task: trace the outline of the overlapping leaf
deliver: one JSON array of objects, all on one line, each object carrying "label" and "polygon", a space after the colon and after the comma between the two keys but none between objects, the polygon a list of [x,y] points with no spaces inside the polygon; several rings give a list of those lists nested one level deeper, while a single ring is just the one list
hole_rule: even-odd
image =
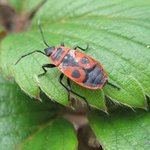
[{"label": "overlapping leaf", "polygon": [[134,113],[136,112],[120,109],[122,110],[117,110],[117,112],[111,112],[110,115],[105,115],[101,113],[95,112],[90,113],[89,118],[90,124],[92,128],[95,133],[97,138],[102,145],[102,147],[106,150],[112,150],[116,149],[123,150],[129,149],[127,150],[135,150],[133,149],[141,150],[139,149],[149,150],[150,145],[149,144],[150,138],[149,133],[150,135],[149,125],[150,127],[150,122],[149,118],[150,116],[150,112],[141,111]]},{"label": "overlapping leaf", "polygon": [[[57,119],[56,117],[60,108],[48,100],[44,100],[43,102],[32,100],[21,91],[19,87],[18,87],[13,83],[8,81],[4,81],[4,80],[1,76],[0,79],[0,134],[0,150],[10,150],[18,148],[19,149],[28,149],[41,149],[43,148],[48,150],[51,146],[51,150],[60,150],[64,149],[69,150],[74,150],[77,146],[77,141],[75,136],[75,132],[71,124],[66,121],[60,117]],[[33,143],[40,139],[42,142]],[[58,143],[61,141],[63,144]],[[70,139],[68,144],[68,138]]]},{"label": "overlapping leaf", "polygon": [[110,1],[88,0],[79,1],[65,0],[60,2],[54,1],[47,1],[43,7],[41,8],[34,21],[34,25],[32,29],[26,33],[18,35],[13,35],[8,38],[2,43],[1,52],[1,61],[3,73],[8,77],[14,76],[17,82],[24,91],[30,95],[38,98],[39,92],[38,86],[52,99],[57,101],[62,104],[67,105],[67,93],[57,81],[60,73],[57,69],[53,69],[49,70],[46,76],[41,78],[37,78],[37,75],[42,72],[41,65],[48,62],[47,58],[38,54],[33,55],[23,60],[16,67],[14,64],[20,56],[36,49],[43,50],[45,47],[41,40],[37,25],[38,20],[40,19],[42,24],[46,39],[49,45],[58,45],[63,40],[69,48],[78,45],[84,47],[88,42],[90,46],[89,49],[86,53],[102,63],[108,74],[109,80],[121,88],[120,92],[107,84],[103,91],[91,91],[78,86],[73,83],[73,90],[86,97],[90,104],[101,109],[106,110],[106,107],[104,103],[104,94],[111,98],[113,100],[129,106],[144,108],[147,106],[145,95],[150,95],[150,66],[149,62],[150,58],[150,51],[149,47],[150,41],[149,37],[150,33],[149,27],[150,23],[149,15],[150,11],[149,6],[149,1],[140,1],[136,0],[132,1],[124,1],[120,0]]}]

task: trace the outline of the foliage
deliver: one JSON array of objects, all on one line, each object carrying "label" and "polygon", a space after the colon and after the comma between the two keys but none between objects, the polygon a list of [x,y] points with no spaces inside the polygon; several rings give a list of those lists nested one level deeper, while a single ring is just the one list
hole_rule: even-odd
[{"label": "foliage", "polygon": [[[67,47],[73,47],[77,45],[84,47],[87,43],[91,46],[85,53],[100,61],[108,73],[109,81],[120,87],[121,90],[117,90],[107,85],[101,90],[94,91],[83,88],[71,82],[73,90],[81,95],[86,97],[90,105],[107,112],[107,107],[105,103],[105,96],[118,104],[122,104],[131,108],[147,108],[146,95],[150,97],[150,66],[149,62],[150,58],[150,20],[149,16],[150,10],[150,2],[136,0],[130,1],[116,0],[112,1],[106,0],[88,0],[76,1],[70,0],[56,1],[52,0],[46,2],[39,11],[33,21],[32,27],[26,32],[19,34],[14,34],[10,35],[1,43],[0,58],[0,65],[3,75],[9,79],[13,77],[22,90],[31,97],[44,100],[40,96],[40,89],[52,100],[67,107],[68,103],[66,90],[58,83],[58,78],[60,74],[59,69],[50,69],[44,77],[38,78],[38,74],[42,73],[41,65],[47,63],[48,59],[38,54],[34,54],[21,61],[18,65],[14,65],[20,56],[37,49],[42,50],[45,48],[40,35],[37,23],[40,19],[45,37],[49,45],[58,45],[63,41]],[[20,143],[19,148],[28,149],[32,149],[36,146],[46,145],[44,138],[47,137],[50,141],[51,149],[75,149],[77,146],[76,138],[72,126],[65,120],[61,118],[51,119],[51,113],[55,112],[58,108],[54,112],[53,103],[48,102],[40,104],[31,100],[27,101],[26,99],[30,99],[21,92],[15,84],[7,82],[1,79],[1,90],[0,95],[2,100],[0,108],[2,122],[0,124],[2,132],[0,134],[1,138],[0,145],[4,147],[8,141],[8,150]],[[141,146],[148,150],[148,132],[149,120],[148,122],[149,112],[140,112],[136,114],[127,110],[121,115],[116,111],[108,117],[98,112],[89,112],[90,124],[105,149],[135,149],[133,148],[141,149]],[[25,13],[32,9],[40,1],[27,0],[23,2],[18,2],[18,0],[10,0],[11,4],[21,13]],[[138,138],[139,131],[139,125],[144,128]],[[60,138],[63,144],[58,144],[56,138]],[[56,146],[52,148],[51,141]],[[50,107],[49,112],[47,111],[46,107]],[[59,133],[61,127],[63,134]],[[38,109],[41,113],[37,116]],[[71,139],[68,143],[67,144],[67,139]],[[16,122],[19,124],[17,129]],[[41,114],[44,118],[39,117]],[[134,131],[134,135],[130,133]],[[123,145],[127,147],[120,147]],[[112,127],[109,123],[113,124]],[[145,130],[147,133],[145,136]],[[26,115],[31,117],[26,117]],[[9,119],[7,120],[8,115]]]}]

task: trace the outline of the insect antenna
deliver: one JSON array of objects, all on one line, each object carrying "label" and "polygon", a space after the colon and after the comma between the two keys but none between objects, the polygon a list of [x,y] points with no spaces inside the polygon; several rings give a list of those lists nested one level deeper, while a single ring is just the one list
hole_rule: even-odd
[{"label": "insect antenna", "polygon": [[38,23],[39,28],[42,38],[44,44],[48,47],[50,47],[47,43],[44,36],[43,31],[39,20]]},{"label": "insect antenna", "polygon": [[21,59],[34,53],[40,53],[44,55],[47,55],[45,53],[39,50],[34,50],[36,51],[31,52],[20,57],[15,64],[16,65]]},{"label": "insect antenna", "polygon": [[[21,59],[22,61],[22,57],[23,58],[34,53],[40,53],[47,56],[45,53],[39,50],[34,50],[36,51],[31,52],[20,57],[15,64],[16,65]],[[47,47],[50,47],[47,43],[44,37],[44,35],[40,24],[40,20],[38,23],[38,24],[41,35],[44,43]]]}]

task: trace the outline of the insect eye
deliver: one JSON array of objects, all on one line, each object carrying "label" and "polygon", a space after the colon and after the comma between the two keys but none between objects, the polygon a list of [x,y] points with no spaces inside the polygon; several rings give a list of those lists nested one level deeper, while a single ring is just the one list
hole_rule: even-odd
[{"label": "insect eye", "polygon": [[44,50],[46,55],[49,56],[52,54],[55,49],[55,47],[53,46],[51,47],[45,48]]}]

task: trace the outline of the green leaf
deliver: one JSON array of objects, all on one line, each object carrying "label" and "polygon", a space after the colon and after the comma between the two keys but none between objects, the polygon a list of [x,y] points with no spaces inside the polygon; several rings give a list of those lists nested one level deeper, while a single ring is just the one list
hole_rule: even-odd
[{"label": "green leaf", "polygon": [[116,102],[132,107],[146,108],[147,106],[145,95],[150,95],[150,66],[149,62],[150,58],[150,52],[149,48],[150,40],[150,29],[149,31],[150,21],[149,17],[150,9],[150,1],[140,1],[136,0],[130,1],[114,0],[116,1],[88,0],[90,1],[84,0],[82,1],[78,0],[74,2],[72,0],[68,1],[66,0],[59,2],[53,1],[47,1],[40,10],[33,22],[33,26],[31,30],[26,33],[23,33],[19,35],[10,35],[2,44],[1,56],[0,54],[3,74],[8,77],[14,76],[16,81],[25,92],[31,96],[39,98],[39,87],[52,99],[64,105],[68,105],[67,97],[67,93],[63,87],[58,82],[58,80],[60,73],[57,68],[49,70],[46,76],[39,78],[36,76],[42,72],[41,65],[49,62],[45,57],[38,54],[34,54],[23,60],[16,66],[13,65],[20,56],[37,49],[43,50],[45,47],[42,42],[41,36],[39,32],[37,23],[40,18],[45,37],[49,45],[58,45],[63,41],[65,42],[67,47],[74,47],[75,45],[79,45],[83,47],[89,42],[90,47],[85,53],[102,63],[108,75],[109,81],[120,87],[121,90],[117,90],[107,85],[105,86],[104,90],[99,90],[93,91],[78,86],[72,82],[73,90],[86,97],[89,103],[95,107],[99,108],[106,111],[104,96],[104,93],[106,95]]},{"label": "green leaf", "polygon": [[64,119],[58,119],[47,126],[39,130],[35,135],[31,135],[24,144],[19,147],[19,149],[26,150],[34,149],[39,150],[41,150],[41,148],[45,150],[60,150],[64,149],[65,150],[74,150],[77,146],[77,142],[75,133],[73,130],[73,128],[69,122],[68,122]]},{"label": "green leaf", "polygon": [[121,109],[110,113],[109,115],[105,115],[101,113],[96,111],[94,113],[94,111],[89,114],[89,121],[92,128],[97,138],[105,150],[135,150],[133,149],[141,150],[139,149],[149,150],[150,145],[149,144],[150,139],[149,136],[150,132],[149,128],[150,124],[150,111],[147,112],[143,111],[135,112]]},{"label": "green leaf", "polygon": [[[32,100],[22,92],[18,86],[12,82],[5,81],[1,76],[0,78],[0,133],[0,149],[3,150],[10,150],[14,149],[19,145],[26,146],[23,141],[30,139],[30,145],[33,149],[37,149],[35,148],[37,144],[34,144],[34,140],[39,138],[43,140],[43,143],[38,143],[39,150],[40,149],[42,149],[44,145],[45,146],[49,149],[49,147],[53,147],[53,150],[58,150],[58,147],[54,147],[54,145],[58,145],[59,141],[61,141],[65,144],[59,145],[61,149],[65,147],[65,148],[69,150],[73,150],[77,146],[77,142],[73,128],[66,120],[59,118],[52,122],[57,115],[61,108],[57,106],[48,100],[45,99],[43,102]],[[67,139],[69,138],[70,140],[69,145]],[[53,139],[48,138],[51,134],[52,138]],[[45,136],[49,139],[44,140]],[[66,125],[63,127],[67,129],[63,129],[62,125]],[[31,138],[34,134],[34,138],[32,140]],[[48,143],[49,144],[45,145],[47,141]],[[43,138],[43,134],[44,132],[44,136]],[[62,133],[65,132],[66,130],[66,133]],[[62,136],[65,135],[65,137]]]}]

